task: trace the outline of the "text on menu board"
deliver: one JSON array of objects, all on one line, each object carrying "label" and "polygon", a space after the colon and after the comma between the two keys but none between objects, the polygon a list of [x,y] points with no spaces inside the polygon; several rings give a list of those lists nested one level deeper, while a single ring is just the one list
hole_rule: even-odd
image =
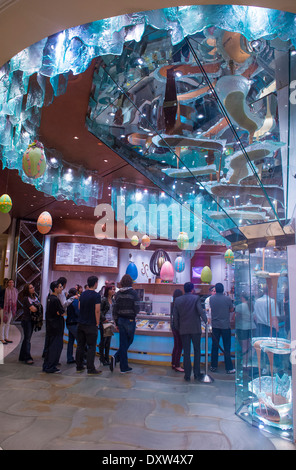
[{"label": "text on menu board", "polygon": [[61,242],[57,243],[56,252],[56,258],[55,265],[77,265],[90,266],[113,267],[118,267],[118,248],[111,246],[76,243],[65,243]]}]

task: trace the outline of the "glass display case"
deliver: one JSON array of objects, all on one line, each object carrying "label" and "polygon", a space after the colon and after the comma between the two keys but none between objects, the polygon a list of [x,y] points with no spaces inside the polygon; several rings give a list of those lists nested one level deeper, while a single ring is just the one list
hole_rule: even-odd
[{"label": "glass display case", "polygon": [[287,254],[285,248],[281,251],[271,248],[258,248],[252,252],[246,251],[235,251],[235,311],[236,333],[236,414],[253,425],[257,426],[287,439],[293,439],[292,390],[290,330]]}]

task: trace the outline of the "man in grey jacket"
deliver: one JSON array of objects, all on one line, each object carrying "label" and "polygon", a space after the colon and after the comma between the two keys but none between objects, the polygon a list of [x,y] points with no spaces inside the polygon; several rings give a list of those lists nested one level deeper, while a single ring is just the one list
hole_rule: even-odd
[{"label": "man in grey jacket", "polygon": [[203,376],[200,372],[200,353],[201,331],[201,318],[206,324],[208,320],[206,314],[202,308],[199,295],[195,295],[194,286],[191,282],[186,282],[184,285],[184,295],[176,298],[173,313],[173,323],[175,328],[179,331],[182,342],[184,354],[184,360],[183,362],[185,374],[184,378],[186,382],[190,380],[192,369],[191,359],[190,355],[191,351],[191,343],[192,341],[194,352],[194,363],[193,370],[195,379],[198,380]]}]

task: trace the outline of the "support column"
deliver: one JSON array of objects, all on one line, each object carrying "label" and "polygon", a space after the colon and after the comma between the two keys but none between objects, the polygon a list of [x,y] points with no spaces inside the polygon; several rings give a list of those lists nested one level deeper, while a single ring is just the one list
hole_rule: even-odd
[{"label": "support column", "polygon": [[287,246],[288,264],[289,292],[290,319],[291,342],[292,348],[291,360],[292,364],[292,397],[294,406],[293,407],[293,422],[294,442],[296,442],[296,403],[295,399],[296,395],[296,291],[295,287],[296,271],[296,245]]},{"label": "support column", "polygon": [[42,270],[43,276],[42,274],[41,296],[41,302],[43,306],[44,310],[44,314],[45,314],[46,308],[46,301],[49,290],[49,274],[50,252],[51,238],[48,234],[47,236],[46,234],[44,242],[43,263]]}]

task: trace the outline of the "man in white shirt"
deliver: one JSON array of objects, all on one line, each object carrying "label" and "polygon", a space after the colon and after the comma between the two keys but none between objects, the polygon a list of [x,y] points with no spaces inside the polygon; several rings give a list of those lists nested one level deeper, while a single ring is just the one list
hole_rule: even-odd
[{"label": "man in white shirt", "polygon": [[208,324],[211,324],[211,313],[210,300],[210,296],[216,294],[215,286],[213,286],[209,288],[210,294],[206,299],[205,302],[205,309],[208,321]]},{"label": "man in white shirt", "polygon": [[[278,331],[278,318],[280,315],[279,310],[277,304],[274,299],[268,296],[268,291],[266,286],[264,290],[262,296],[255,301],[254,310],[254,317],[256,324],[256,336],[263,337],[270,336],[270,326],[272,326],[272,336],[276,336],[276,332]],[[270,308],[272,317],[271,321],[272,325],[270,325]]]}]

